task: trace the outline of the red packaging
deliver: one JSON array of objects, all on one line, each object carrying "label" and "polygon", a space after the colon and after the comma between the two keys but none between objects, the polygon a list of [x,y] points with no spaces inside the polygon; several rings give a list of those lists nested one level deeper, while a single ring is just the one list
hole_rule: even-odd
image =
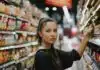
[{"label": "red packaging", "polygon": [[21,26],[21,30],[27,30],[28,26],[28,22],[24,21],[23,21]]},{"label": "red packaging", "polygon": [[95,53],[95,55],[96,61],[100,62],[100,53]]}]

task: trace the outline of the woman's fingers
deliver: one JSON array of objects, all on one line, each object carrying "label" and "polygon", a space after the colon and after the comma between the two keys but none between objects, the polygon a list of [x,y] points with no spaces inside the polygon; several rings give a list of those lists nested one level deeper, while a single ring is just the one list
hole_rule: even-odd
[{"label": "woman's fingers", "polygon": [[85,35],[91,38],[92,36],[93,38],[94,30],[94,25],[92,23],[88,28],[85,33]]}]

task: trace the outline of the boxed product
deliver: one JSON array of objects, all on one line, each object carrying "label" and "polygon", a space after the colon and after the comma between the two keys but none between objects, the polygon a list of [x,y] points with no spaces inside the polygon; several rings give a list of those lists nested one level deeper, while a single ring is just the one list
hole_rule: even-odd
[{"label": "boxed product", "polygon": [[0,64],[2,64],[9,61],[10,59],[10,55],[9,51],[5,51],[7,50],[3,51],[0,51]]},{"label": "boxed product", "polygon": [[19,16],[20,14],[20,8],[16,7],[15,10],[15,16]]},{"label": "boxed product", "polygon": [[0,30],[6,30],[8,20],[8,16],[3,14],[0,14]]},{"label": "boxed product", "polygon": [[16,7],[12,5],[8,6],[10,7],[10,15],[15,15],[15,13]]},{"label": "boxed product", "polygon": [[8,45],[14,45],[16,43],[16,39],[14,35],[6,35],[4,36],[5,40],[5,44]]},{"label": "boxed product", "polygon": [[0,3],[0,12],[3,12],[4,14],[5,10],[5,5],[2,3]]},{"label": "boxed product", "polygon": [[10,1],[15,3],[19,5],[20,5],[21,1],[22,0],[10,0]]},{"label": "boxed product", "polygon": [[18,38],[16,44],[20,44],[26,42],[26,37],[21,34],[18,34]]},{"label": "boxed product", "polygon": [[5,5],[5,12],[4,13],[9,15],[10,13],[10,6]]},{"label": "boxed product", "polygon": [[27,31],[29,26],[29,23],[26,21],[22,21],[21,28],[21,30]]},{"label": "boxed product", "polygon": [[15,30],[16,26],[16,19],[13,17],[9,17],[8,20],[7,26],[7,30]]},{"label": "boxed product", "polygon": [[16,25],[16,29],[19,30],[21,29],[22,24],[22,20],[18,19],[17,18]]},{"label": "boxed product", "polygon": [[4,36],[3,34],[0,34],[0,45],[1,47],[5,45],[5,41]]}]

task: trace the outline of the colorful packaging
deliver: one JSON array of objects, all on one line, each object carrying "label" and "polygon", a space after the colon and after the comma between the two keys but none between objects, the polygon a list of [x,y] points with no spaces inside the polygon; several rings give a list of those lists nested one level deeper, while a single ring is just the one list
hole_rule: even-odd
[{"label": "colorful packaging", "polygon": [[6,30],[8,20],[8,16],[3,14],[1,14],[0,17],[0,30]]},{"label": "colorful packaging", "polygon": [[1,3],[0,4],[0,12],[3,12],[4,14],[5,10],[5,5]]},{"label": "colorful packaging", "polygon": [[18,30],[20,30],[21,29],[22,21],[19,19],[17,19],[16,28]]},{"label": "colorful packaging", "polygon": [[20,8],[16,7],[15,10],[15,16],[19,16],[20,14]]},{"label": "colorful packaging", "polygon": [[7,30],[15,30],[16,26],[16,19],[12,17],[9,17],[8,20]]},{"label": "colorful packaging", "polygon": [[5,8],[5,12],[4,13],[9,15],[10,13],[10,7],[6,5]]},{"label": "colorful packaging", "polygon": [[28,28],[28,22],[26,21],[22,21],[21,30],[27,30]]}]

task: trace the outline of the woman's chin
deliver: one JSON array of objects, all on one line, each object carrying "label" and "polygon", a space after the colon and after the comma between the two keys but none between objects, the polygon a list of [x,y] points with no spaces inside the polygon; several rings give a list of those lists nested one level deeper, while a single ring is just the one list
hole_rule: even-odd
[{"label": "woman's chin", "polygon": [[51,41],[48,43],[53,44],[55,43],[55,41]]}]

